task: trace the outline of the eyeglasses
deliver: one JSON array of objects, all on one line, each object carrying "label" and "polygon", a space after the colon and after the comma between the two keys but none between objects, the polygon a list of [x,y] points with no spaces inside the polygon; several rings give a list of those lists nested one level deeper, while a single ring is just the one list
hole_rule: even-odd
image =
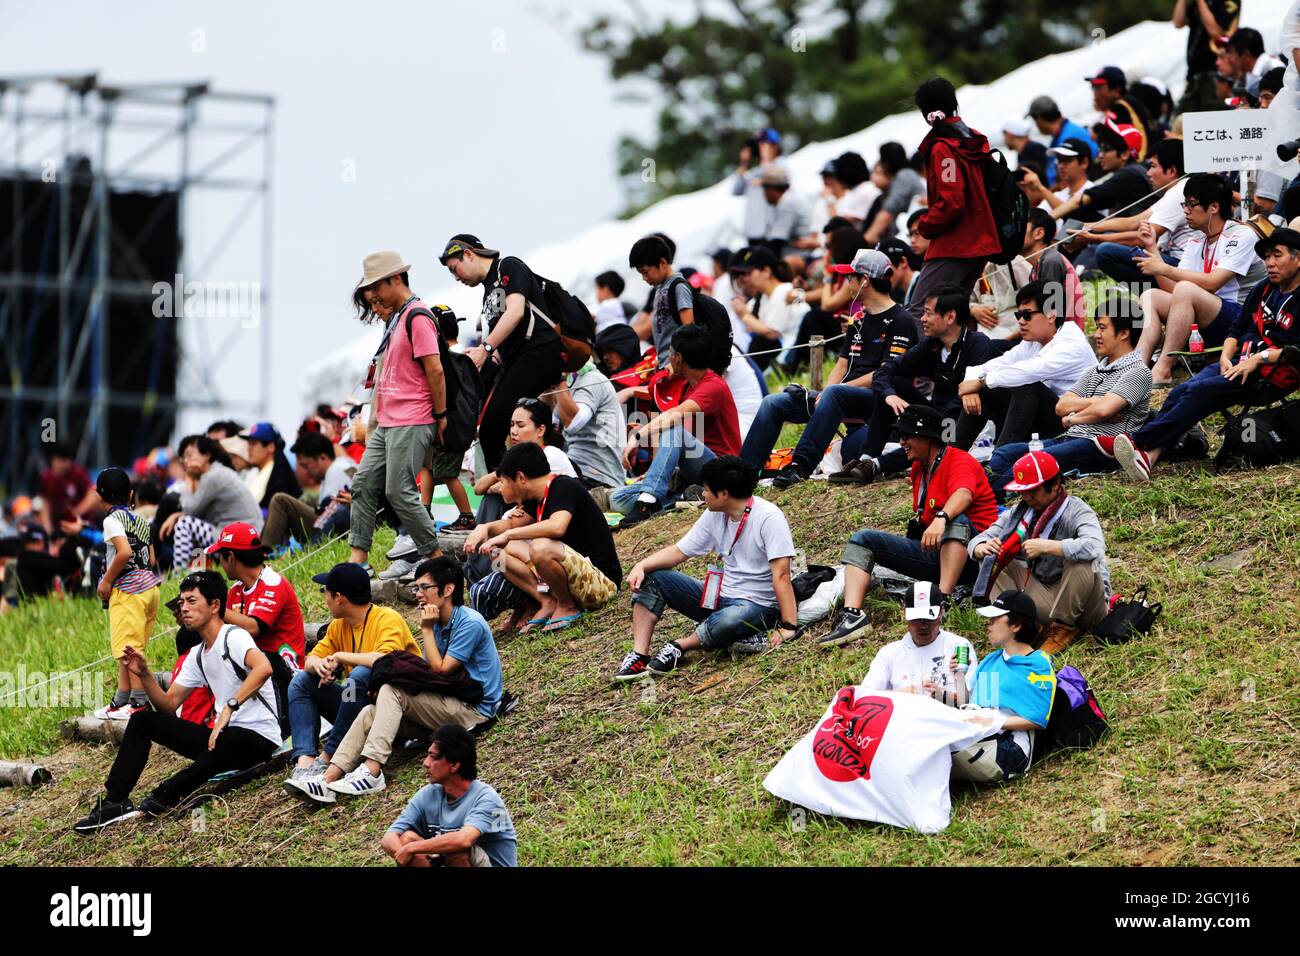
[{"label": "eyeglasses", "polygon": [[1202,207],[1198,200],[1186,200],[1180,203],[1184,210]]},{"label": "eyeglasses", "polygon": [[1012,313],[1018,322],[1029,322],[1035,314],[1043,314],[1042,310],[1036,309],[1028,310],[1017,310]]},{"label": "eyeglasses", "polygon": [[436,590],[439,586],[436,584],[424,583],[415,583],[410,586],[410,592],[417,595],[421,595],[428,590]]}]

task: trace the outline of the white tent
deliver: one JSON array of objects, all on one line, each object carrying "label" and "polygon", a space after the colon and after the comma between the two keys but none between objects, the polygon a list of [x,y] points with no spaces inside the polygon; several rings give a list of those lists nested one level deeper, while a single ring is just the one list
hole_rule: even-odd
[{"label": "white tent", "polygon": [[[1104,65],[1119,65],[1133,82],[1150,75],[1169,85],[1176,101],[1185,81],[1186,29],[1176,30],[1170,22],[1147,21],[1108,38],[1099,36],[1086,47],[1044,58],[1021,67],[990,84],[965,86],[958,91],[962,117],[998,145],[1002,125],[1010,119],[1024,116],[1030,100],[1041,93],[1053,96],[1064,115],[1079,121],[1095,121],[1090,86],[1084,81]],[[628,279],[628,299],[638,301],[648,290],[627,264],[627,251],[636,239],[658,230],[669,234],[678,245],[677,264],[708,268],[708,253],[719,245],[740,246],[742,201],[732,194],[730,178],[712,187],[663,200],[629,219],[603,222],[570,239],[519,253],[497,236],[481,236],[484,241],[510,254],[521,254],[530,267],[581,296],[589,296],[595,274],[612,268]],[[813,197],[821,188],[819,171],[826,161],[849,149],[873,160],[881,143],[895,140],[912,150],[927,132],[919,113],[911,111],[882,119],[864,130],[836,140],[810,144],[788,156],[793,188]],[[336,401],[356,390],[381,334],[373,328],[306,370],[302,394],[305,402]],[[1261,30],[1268,50],[1274,50],[1289,0],[1253,0],[1245,5],[1242,24]],[[482,292],[450,282],[425,295],[426,301],[448,303],[463,317],[477,318]],[[447,275],[434,260],[424,264],[423,274]]]}]

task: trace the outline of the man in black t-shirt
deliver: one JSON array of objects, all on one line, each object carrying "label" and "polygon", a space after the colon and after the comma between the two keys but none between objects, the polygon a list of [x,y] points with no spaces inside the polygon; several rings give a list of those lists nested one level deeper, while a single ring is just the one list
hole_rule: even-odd
[{"label": "man in black t-shirt", "polygon": [[893,265],[886,254],[877,250],[859,250],[850,265],[832,266],[833,270],[849,275],[849,282],[861,283],[862,312],[858,321],[846,330],[837,363],[831,374],[829,387],[818,394],[797,388],[765,397],[742,445],[741,456],[751,467],[762,470],[784,422],[808,422],[790,464],[781,470],[772,484],[781,489],[808,478],[821,460],[838,427],[849,418],[857,424],[843,442],[852,458],[859,454],[866,435],[862,423],[870,418],[877,398],[872,389],[874,372],[892,357],[900,356],[918,341],[916,325],[907,312],[891,298]]},{"label": "man in black t-shirt", "polygon": [[[522,442],[507,450],[494,470],[501,479],[503,499],[517,508],[503,519],[478,526],[465,541],[465,554],[488,553],[501,567],[471,588],[471,603],[487,619],[526,596],[539,608],[521,632],[539,629],[546,633],[568,628],[613,597],[622,579],[622,570],[606,518],[583,485],[575,479],[553,473],[542,449],[533,442]],[[514,593],[505,590],[504,583],[513,587]]]},{"label": "man in black t-shirt", "polygon": [[555,383],[562,374],[561,344],[558,334],[533,308],[540,300],[540,287],[532,271],[517,257],[504,257],[496,250],[486,248],[476,236],[460,233],[449,240],[439,258],[457,280],[466,285],[484,287],[478,344],[465,352],[482,372],[489,361],[494,364],[484,378],[496,377],[479,423],[479,439],[487,466],[493,469],[504,451],[511,413],[519,398],[536,397]]},{"label": "man in black t-shirt", "polygon": [[1223,103],[1217,98],[1215,78],[1217,57],[1222,51],[1219,40],[1232,34],[1235,30],[1239,19],[1241,6],[1239,0],[1176,0],[1172,17],[1173,25],[1178,28],[1189,26],[1187,49],[1187,83],[1177,108],[1177,113],[1223,109]]},{"label": "man in black t-shirt", "polygon": [[[1145,167],[1136,161],[1139,140],[1134,127],[1108,120],[1093,127],[1098,146],[1098,164],[1108,175],[1087,190],[1078,193],[1054,208],[1051,215],[1058,220],[1075,218],[1075,210],[1096,210],[1127,215],[1134,215],[1155,202],[1158,197],[1151,195],[1151,186]],[[1148,203],[1138,203],[1144,196],[1151,196]],[[1085,249],[1090,253],[1095,257],[1095,250]],[[1081,260],[1076,255],[1075,265]]]}]

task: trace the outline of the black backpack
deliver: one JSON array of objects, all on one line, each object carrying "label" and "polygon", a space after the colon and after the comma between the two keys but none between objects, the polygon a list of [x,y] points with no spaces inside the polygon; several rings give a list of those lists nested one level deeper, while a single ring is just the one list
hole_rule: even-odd
[{"label": "black backpack", "polygon": [[431,310],[421,307],[413,307],[407,313],[405,321],[407,336],[413,347],[412,321],[417,314],[431,317],[438,338],[439,356],[442,364],[446,391],[447,426],[442,440],[442,450],[451,453],[464,453],[474,441],[482,400],[482,381],[477,368],[467,355],[451,351],[442,332],[442,319],[455,320],[454,312],[446,305],[434,305]]},{"label": "black backpack", "polygon": [[1055,693],[1047,726],[1038,737],[1035,748],[1043,755],[1059,749],[1077,749],[1090,747],[1099,741],[1111,728],[1086,678],[1076,668],[1067,665],[1058,671]]},{"label": "black backpack", "polygon": [[528,303],[532,315],[526,337],[531,337],[535,320],[539,317],[554,329],[561,342],[561,358],[564,372],[577,372],[594,356],[595,321],[585,304],[556,282],[534,274],[541,299],[541,305],[529,298]]},{"label": "black backpack", "polygon": [[1256,411],[1246,411],[1229,419],[1224,429],[1223,443],[1215,460],[1216,469],[1220,470],[1240,464],[1255,468],[1271,466],[1300,455],[1300,399]]},{"label": "black backpack", "polygon": [[[713,297],[703,293],[697,288],[691,286],[693,315],[695,323],[708,330],[712,346],[708,368],[724,377],[732,359],[733,332],[729,316],[724,305]],[[679,275],[672,280],[666,294],[670,303],[674,301],[676,283],[683,283],[687,280]]]},{"label": "black backpack", "polygon": [[[279,655],[263,652],[272,666],[272,676],[268,681],[277,706],[273,707],[265,698],[266,685],[259,688],[254,698],[268,709],[279,725],[282,739],[290,737],[290,726],[288,717],[287,690],[294,672]],[[240,664],[234,661],[229,653],[228,637],[233,625],[225,625],[221,632],[222,648],[221,657],[228,663],[241,682],[247,678],[248,671]],[[194,647],[190,652],[197,655],[195,661],[205,682],[211,691],[203,665],[203,648],[201,644]],[[213,713],[208,716],[215,716],[218,704],[224,708],[225,702],[217,702],[214,695]]]},{"label": "black backpack", "polygon": [[995,222],[1002,253],[991,256],[991,261],[998,264],[1009,264],[1022,250],[1030,209],[1027,198],[1017,183],[1000,150],[992,149],[985,154],[983,173],[985,189]]}]

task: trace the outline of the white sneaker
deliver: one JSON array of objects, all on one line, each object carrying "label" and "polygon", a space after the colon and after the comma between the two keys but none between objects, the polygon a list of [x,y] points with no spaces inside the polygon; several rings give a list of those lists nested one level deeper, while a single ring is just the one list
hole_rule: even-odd
[{"label": "white sneaker", "polygon": [[298,776],[297,773],[284,781],[282,785],[285,792],[290,795],[302,799],[325,804],[331,804],[336,802],[336,794],[325,782],[323,773],[307,776]]},{"label": "white sneaker", "polygon": [[409,576],[413,578],[414,572],[418,565],[417,561],[401,558],[394,561],[389,567],[379,574],[379,579],[383,581],[394,580],[401,580]]},{"label": "white sneaker", "polygon": [[119,707],[114,707],[110,704],[93,712],[92,717],[99,720],[115,720],[128,721],[135,712],[144,708],[132,706],[129,701]]},{"label": "white sneaker", "polygon": [[418,552],[413,540],[410,535],[402,534],[397,538],[393,547],[387,552],[386,556],[390,561],[409,556]]},{"label": "white sneaker", "polygon": [[364,762],[339,780],[325,784],[333,793],[350,797],[366,795],[386,789],[386,782],[382,769],[376,777],[371,775]]}]

